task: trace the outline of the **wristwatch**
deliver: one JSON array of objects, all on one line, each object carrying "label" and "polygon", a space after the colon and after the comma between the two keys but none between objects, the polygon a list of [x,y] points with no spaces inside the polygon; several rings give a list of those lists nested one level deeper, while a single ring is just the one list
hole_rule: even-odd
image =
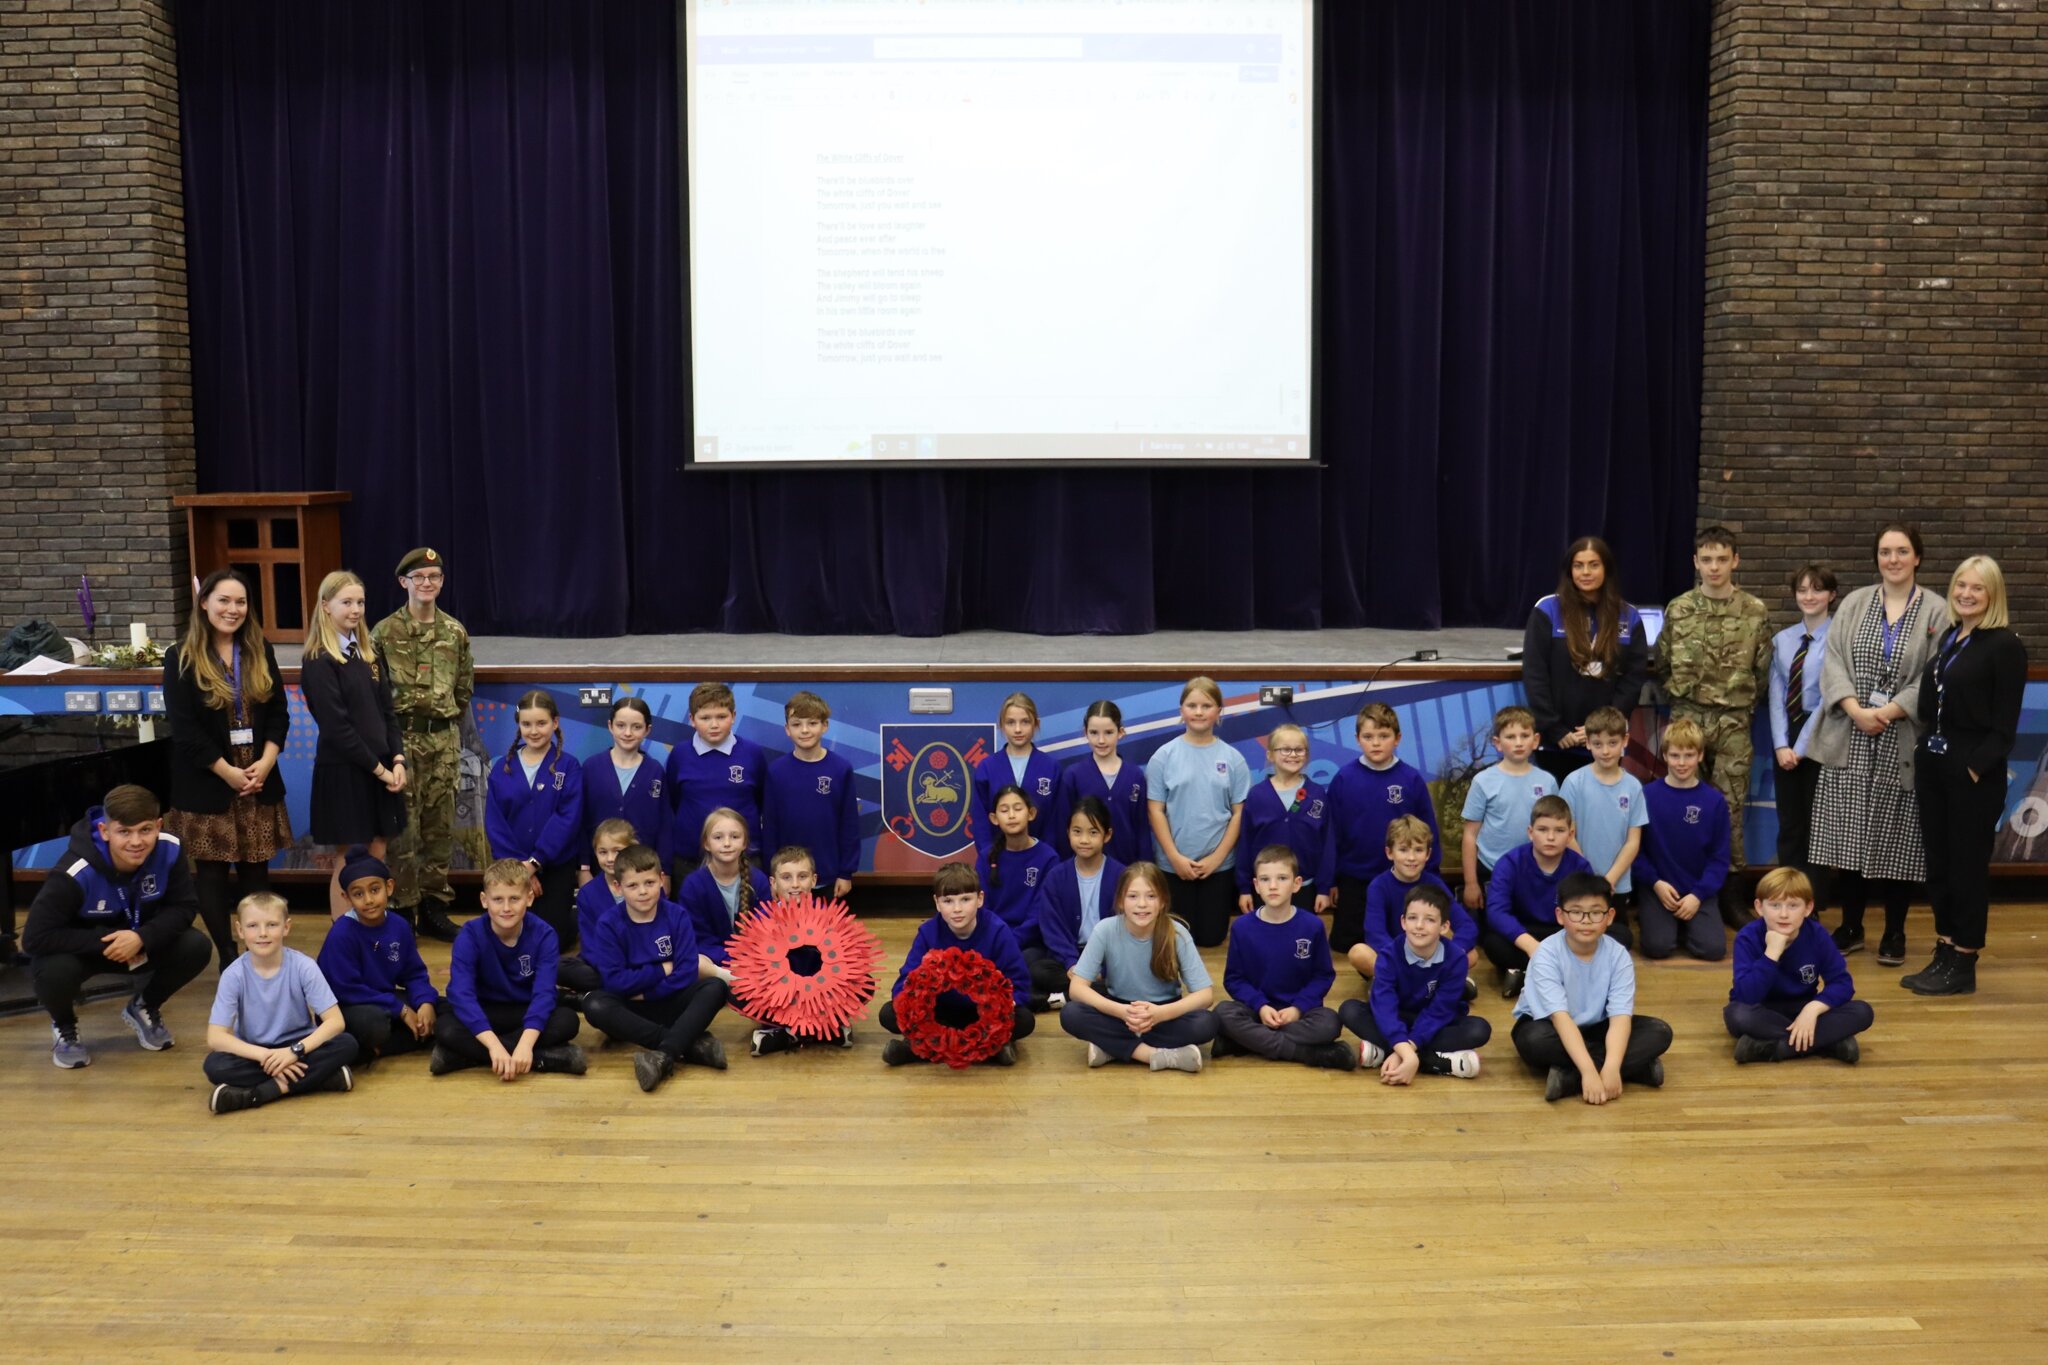
[{"label": "wristwatch", "polygon": [[303,1059],[305,1055],[305,1047],[302,1041],[293,1043],[289,1049],[295,1058]]}]

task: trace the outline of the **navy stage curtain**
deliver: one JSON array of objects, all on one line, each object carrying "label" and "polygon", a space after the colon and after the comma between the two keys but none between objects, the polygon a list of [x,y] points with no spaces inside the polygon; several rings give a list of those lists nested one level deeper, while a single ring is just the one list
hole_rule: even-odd
[{"label": "navy stage curtain", "polygon": [[1617,547],[1625,592],[1648,603],[1687,585],[1698,453],[1709,0],[1326,3],[1320,336],[1324,471],[685,474],[674,0],[304,0],[283,6],[176,0],[193,372],[201,489],[350,489],[345,551],[377,590],[405,548],[431,542],[451,559],[449,605],[475,632],[580,635],[705,630],[930,634],[980,627],[1051,633],[1520,623],[1574,534],[1603,532]]}]

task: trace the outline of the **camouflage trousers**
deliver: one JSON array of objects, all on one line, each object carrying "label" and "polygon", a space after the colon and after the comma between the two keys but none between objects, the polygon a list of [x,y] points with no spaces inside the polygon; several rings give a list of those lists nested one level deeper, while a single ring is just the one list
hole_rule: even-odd
[{"label": "camouflage trousers", "polygon": [[461,732],[456,726],[433,732],[405,731],[403,744],[409,770],[405,792],[408,817],[407,829],[391,842],[388,851],[396,886],[392,904],[408,908],[417,906],[423,898],[452,904],[449,869],[455,826],[456,795],[460,770]]},{"label": "camouflage trousers", "polygon": [[1672,719],[1688,719],[1700,727],[1704,737],[1703,777],[1724,795],[1731,817],[1730,855],[1732,871],[1746,866],[1743,835],[1745,803],[1753,764],[1752,723],[1753,709],[1698,705],[1674,700],[1671,710]]}]

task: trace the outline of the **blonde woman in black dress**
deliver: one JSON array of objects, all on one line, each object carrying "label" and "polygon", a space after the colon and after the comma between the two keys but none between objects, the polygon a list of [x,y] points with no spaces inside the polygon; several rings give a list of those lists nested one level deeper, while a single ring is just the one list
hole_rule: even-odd
[{"label": "blonde woman in black dress", "polygon": [[[323,579],[301,662],[300,688],[318,729],[311,806],[311,835],[315,842],[344,849],[363,844],[374,858],[383,858],[389,839],[406,828],[406,765],[389,682],[365,622],[365,592],[362,580],[348,571],[335,571]],[[330,909],[333,919],[346,913],[349,905],[339,884],[340,860],[330,883]]]}]

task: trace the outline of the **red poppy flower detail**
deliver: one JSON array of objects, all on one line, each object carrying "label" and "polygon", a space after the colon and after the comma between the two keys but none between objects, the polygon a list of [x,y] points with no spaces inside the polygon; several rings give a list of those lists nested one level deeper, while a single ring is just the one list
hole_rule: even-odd
[{"label": "red poppy flower detail", "polygon": [[993,1055],[1010,1041],[1014,1025],[1015,987],[1008,975],[982,954],[965,949],[947,948],[928,953],[905,981],[894,1002],[897,1025],[916,1056],[961,1070]]},{"label": "red poppy flower detail", "polygon": [[876,987],[874,970],[880,958],[879,940],[838,901],[829,901],[807,894],[769,902],[742,920],[727,943],[733,998],[743,1013],[764,1023],[779,1025],[800,1036],[826,1041],[839,1036],[873,997]]}]

